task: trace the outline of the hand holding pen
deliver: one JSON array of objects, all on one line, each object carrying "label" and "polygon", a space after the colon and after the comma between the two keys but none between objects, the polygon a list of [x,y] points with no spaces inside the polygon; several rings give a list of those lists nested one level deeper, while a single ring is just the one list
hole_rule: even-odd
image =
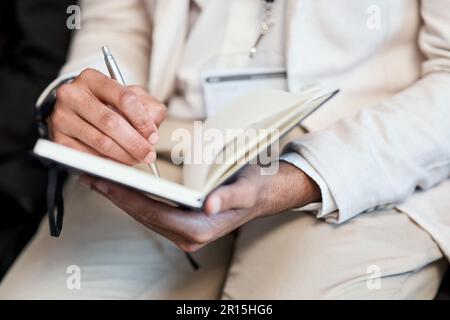
[{"label": "hand holding pen", "polygon": [[[116,80],[120,85],[126,86],[125,82],[118,66],[110,50],[107,46],[102,46],[102,50],[104,57],[105,62],[109,72],[112,79]],[[157,167],[155,162],[151,162],[149,165],[152,171],[155,176],[160,177],[159,171]]]},{"label": "hand holding pen", "polygon": [[55,108],[48,121],[50,138],[56,142],[81,151],[112,159],[126,164],[133,165],[144,162],[150,165],[154,163],[156,158],[155,144],[159,141],[158,127],[165,117],[166,107],[150,95],[145,89],[135,86],[125,87],[109,77],[98,71],[91,69],[86,69],[70,83],[65,84],[58,88]]}]

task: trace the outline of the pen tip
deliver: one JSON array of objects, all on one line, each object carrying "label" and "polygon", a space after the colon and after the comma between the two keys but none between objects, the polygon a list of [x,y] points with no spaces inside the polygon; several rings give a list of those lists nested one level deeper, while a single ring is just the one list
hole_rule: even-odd
[{"label": "pen tip", "polygon": [[103,54],[106,56],[111,55],[111,52],[108,46],[103,46],[102,49]]}]

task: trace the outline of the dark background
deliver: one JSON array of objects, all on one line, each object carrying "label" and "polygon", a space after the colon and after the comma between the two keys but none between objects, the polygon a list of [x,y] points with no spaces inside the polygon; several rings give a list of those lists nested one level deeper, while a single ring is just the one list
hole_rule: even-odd
[{"label": "dark background", "polygon": [[56,76],[65,59],[70,39],[70,30],[66,27],[67,9],[69,5],[76,4],[76,0],[0,0],[0,205],[0,279],[18,254],[33,234],[46,210],[45,199],[47,179],[47,170],[35,159],[30,156],[29,152],[38,136],[35,121],[35,103],[40,94]]}]

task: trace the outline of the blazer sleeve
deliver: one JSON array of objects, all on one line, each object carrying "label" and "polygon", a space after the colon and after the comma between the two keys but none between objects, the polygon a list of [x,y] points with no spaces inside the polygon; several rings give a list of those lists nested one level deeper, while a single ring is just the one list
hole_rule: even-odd
[{"label": "blazer sleeve", "polygon": [[80,5],[81,21],[79,29],[75,31],[70,47],[68,60],[61,70],[58,78],[53,81],[41,95],[37,103],[38,107],[57,85],[63,81],[77,76],[81,71],[87,68],[93,68],[107,74],[106,68],[101,51],[101,46],[108,45],[112,51],[128,84],[147,85],[148,71],[150,58],[151,28],[150,16],[146,1],[136,0],[81,0]]},{"label": "blazer sleeve", "polygon": [[422,64],[422,77],[408,88],[374,107],[364,109],[355,117],[342,120],[326,130],[313,133],[293,142],[288,146],[288,150],[298,152],[316,171],[325,182],[337,206],[338,214],[335,223],[343,222],[360,213],[399,203],[403,201],[418,189],[428,189],[448,178],[450,173],[450,18],[449,1],[439,0],[421,1],[421,12],[423,23],[419,38],[419,46],[426,59]]}]

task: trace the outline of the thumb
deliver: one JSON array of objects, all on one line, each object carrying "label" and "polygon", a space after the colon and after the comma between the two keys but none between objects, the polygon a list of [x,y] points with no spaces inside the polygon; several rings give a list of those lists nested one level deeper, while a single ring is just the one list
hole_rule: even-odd
[{"label": "thumb", "polygon": [[204,210],[206,214],[211,215],[217,214],[217,213],[233,209],[244,209],[251,208],[256,202],[257,196],[256,187],[253,183],[249,183],[242,179],[232,184],[220,187],[211,194],[208,197],[205,203]]}]

